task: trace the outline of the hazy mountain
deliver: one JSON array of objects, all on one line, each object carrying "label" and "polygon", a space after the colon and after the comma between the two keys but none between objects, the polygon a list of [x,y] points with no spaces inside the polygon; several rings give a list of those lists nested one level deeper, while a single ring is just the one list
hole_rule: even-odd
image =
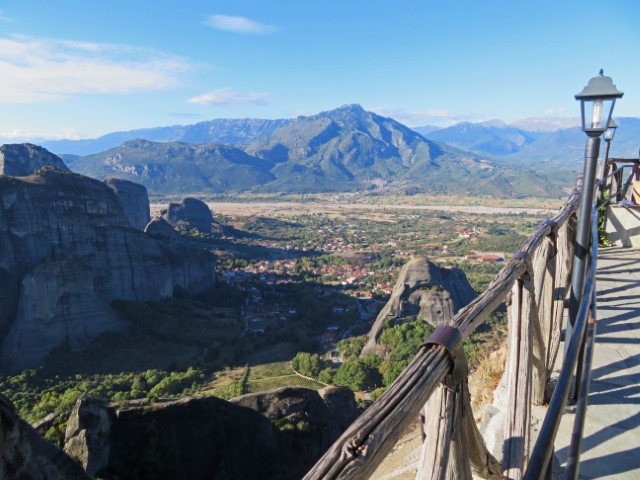
[{"label": "hazy mountain", "polygon": [[235,144],[242,145],[270,135],[277,129],[291,122],[291,119],[268,120],[264,119],[216,119],[189,125],[179,125],[131,130],[132,131],[113,132],[95,139],[69,140],[54,140],[37,142],[52,152],[60,155],[65,154],[86,155],[99,152],[116,147],[129,140],[138,139],[143,139],[156,142],[168,142],[177,141],[196,144],[213,143]]},{"label": "hazy mountain", "polygon": [[430,133],[436,130],[440,130],[443,128],[442,127],[431,125],[426,125],[422,126],[412,127],[413,130],[426,137]]},{"label": "hazy mountain", "polygon": [[373,190],[400,192],[418,192],[505,195],[535,192],[540,195],[554,194],[558,183],[505,168],[496,169],[494,163],[479,156],[430,140],[394,120],[365,111],[358,105],[348,105],[343,107],[316,115],[296,118],[273,132],[270,136],[257,140],[242,149],[218,144],[193,145],[177,142],[159,143],[142,140],[129,141],[120,146],[101,153],[79,158],[67,156],[71,169],[101,179],[115,176],[144,184],[151,193],[185,193],[235,191],[247,190],[269,192],[303,192]]},{"label": "hazy mountain", "polygon": [[[587,138],[579,126],[546,133],[517,153],[503,158],[509,165],[526,163],[538,165],[548,171],[561,170],[580,171],[583,166],[585,146]],[[619,126],[611,143],[610,157],[638,158],[638,148],[640,144],[640,119],[629,117],[615,118]],[[601,141],[601,155],[602,157],[605,142]]]},{"label": "hazy mountain", "polygon": [[529,132],[509,126],[500,121],[491,121],[479,123],[472,123],[464,122],[442,129],[432,131],[425,134],[428,139],[444,142],[450,145],[479,154],[498,155],[506,155],[520,151],[539,137],[540,133]]}]

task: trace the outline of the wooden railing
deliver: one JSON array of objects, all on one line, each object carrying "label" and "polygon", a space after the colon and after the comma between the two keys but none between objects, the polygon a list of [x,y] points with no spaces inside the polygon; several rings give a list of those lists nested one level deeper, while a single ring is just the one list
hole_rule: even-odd
[{"label": "wooden railing", "polygon": [[[522,247],[498,274],[486,291],[458,313],[448,325],[437,330],[419,350],[413,360],[386,392],[353,423],[306,475],[305,479],[368,479],[416,417],[422,420],[423,441],[417,479],[472,479],[472,473],[483,478],[523,478],[529,456],[531,404],[542,404],[560,343],[564,301],[570,281],[576,226],[576,217],[581,185],[580,181],[557,217],[540,224]],[[504,301],[507,305],[509,328],[509,354],[506,367],[508,378],[508,407],[504,433],[505,440],[502,463],[498,462],[489,451],[476,425],[471,407],[465,358],[462,349],[462,343]]]}]

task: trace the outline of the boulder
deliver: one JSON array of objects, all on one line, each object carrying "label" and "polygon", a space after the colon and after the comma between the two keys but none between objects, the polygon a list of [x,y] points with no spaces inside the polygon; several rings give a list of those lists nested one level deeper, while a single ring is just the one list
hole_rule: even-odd
[{"label": "boulder", "polygon": [[115,193],[125,215],[131,225],[138,230],[143,230],[150,220],[150,207],[147,190],[144,186],[130,181],[116,178],[110,178],[105,180],[105,184]]},{"label": "boulder", "polygon": [[213,228],[214,232],[218,230],[219,225],[214,219],[213,214],[207,205],[199,199],[187,197],[183,199],[180,203],[170,203],[167,209],[161,210],[161,217],[165,220],[177,230],[195,230],[202,233],[211,233]]},{"label": "boulder", "polygon": [[161,299],[172,295],[176,286],[195,294],[213,288],[215,277],[215,257],[209,252],[192,248],[185,243],[161,241],[132,228],[115,193],[102,182],[79,175],[50,168],[43,168],[34,174],[24,177],[0,176],[0,333],[3,337],[0,358],[0,368],[10,374],[37,365],[57,346],[77,351],[85,349],[99,334],[124,328],[126,324],[116,316],[109,306],[113,300],[148,301]]},{"label": "boulder", "polygon": [[0,394],[0,478],[4,480],[86,480],[90,479],[81,466],[61,450],[43,439],[32,427],[19,417],[10,401]]},{"label": "boulder", "polygon": [[442,268],[422,258],[414,258],[404,265],[400,273],[388,302],[378,315],[368,335],[367,342],[361,354],[382,353],[377,342],[388,321],[396,323],[415,320],[419,315],[428,323],[435,327],[445,324],[452,319],[457,311],[474,299],[476,295],[463,272],[459,269]]},{"label": "boulder", "polygon": [[160,217],[155,217],[148,223],[144,229],[145,233],[153,238],[160,240],[166,240],[177,241],[181,239],[180,235],[167,221]]},{"label": "boulder", "polygon": [[27,176],[36,172],[39,168],[46,167],[51,167],[65,171],[69,170],[62,159],[41,147],[27,143],[23,144],[7,144],[0,146],[0,175],[11,176]]}]

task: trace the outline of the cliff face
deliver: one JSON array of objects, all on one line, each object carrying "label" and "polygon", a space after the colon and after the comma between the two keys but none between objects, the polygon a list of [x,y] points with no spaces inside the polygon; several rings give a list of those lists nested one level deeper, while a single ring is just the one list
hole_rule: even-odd
[{"label": "cliff face", "polygon": [[294,387],[285,387],[266,392],[245,395],[231,400],[233,403],[251,408],[265,416],[281,429],[289,466],[299,473],[299,478],[304,474],[358,416],[357,406],[353,392],[345,388],[327,387],[319,391]]},{"label": "cliff face", "polygon": [[256,479],[291,480],[300,478],[358,415],[353,392],[343,388],[329,387],[319,392],[303,388],[283,388],[257,394],[245,395],[229,402],[215,397],[191,397],[145,405],[131,403],[123,408],[103,400],[83,395],[76,404],[68,420],[65,438],[65,452],[80,462],[91,477],[170,480],[214,479]]},{"label": "cliff face", "polygon": [[68,171],[67,167],[59,157],[38,146],[30,144],[7,144],[0,146],[0,175],[13,176],[27,176],[34,172],[41,167],[50,166],[62,170]]},{"label": "cliff face", "polygon": [[42,439],[33,428],[17,416],[12,404],[4,397],[0,395],[0,478],[7,480],[57,480],[61,479],[74,480],[89,480],[90,478],[79,465],[58,448]]},{"label": "cliff face", "polygon": [[397,321],[412,320],[421,315],[426,322],[435,327],[442,325],[452,319],[457,311],[476,297],[475,293],[461,270],[442,268],[422,258],[417,258],[411,260],[404,265],[400,273],[388,302],[379,314],[370,331],[362,354],[375,353],[380,349],[377,343],[387,321],[392,320]]},{"label": "cliff face", "polygon": [[143,230],[150,220],[150,207],[147,190],[144,186],[130,181],[114,178],[110,178],[104,181],[106,185],[113,190],[120,203],[124,213],[132,226],[139,230]]},{"label": "cliff face", "polygon": [[0,177],[0,336],[4,336],[0,361],[0,368],[7,372],[15,372],[39,364],[54,347],[64,346],[76,351],[83,349],[101,333],[123,328],[125,324],[110,310],[109,303],[115,299],[142,301],[155,300],[172,295],[175,285],[193,292],[203,291],[214,286],[215,258],[207,252],[195,250],[179,242],[161,242],[132,227],[112,189],[101,182],[68,172],[45,168],[27,177]]}]

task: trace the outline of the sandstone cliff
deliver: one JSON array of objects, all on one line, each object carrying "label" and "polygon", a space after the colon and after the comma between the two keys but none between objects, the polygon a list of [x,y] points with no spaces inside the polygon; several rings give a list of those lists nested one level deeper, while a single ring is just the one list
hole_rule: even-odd
[{"label": "sandstone cliff", "polygon": [[195,250],[177,241],[163,242],[149,236],[131,226],[115,193],[105,183],[48,167],[26,177],[0,176],[0,337],[3,337],[0,368],[7,372],[15,372],[39,364],[52,349],[62,346],[75,351],[82,350],[101,333],[125,328],[124,322],[114,314],[108,304],[115,299],[142,301],[155,300],[172,295],[175,286],[195,292],[203,291],[214,286],[215,258],[207,252]]},{"label": "sandstone cliff", "polygon": [[143,230],[150,220],[150,207],[147,190],[144,186],[130,181],[114,178],[105,179],[105,184],[114,191],[120,203],[124,213],[131,225],[139,230]]},{"label": "sandstone cliff", "polygon": [[259,394],[247,395],[229,402],[214,397],[186,398],[144,406],[132,403],[123,408],[99,399],[83,396],[78,401],[68,421],[65,439],[65,451],[82,464],[90,475],[106,478],[188,480],[199,479],[300,479],[319,456],[342,432],[357,414],[353,393],[345,389],[331,388],[321,393],[303,388],[286,388]]},{"label": "sandstone cliff", "polygon": [[41,438],[33,428],[17,416],[13,406],[6,398],[0,395],[0,479],[7,480],[89,480],[90,478],[80,466],[61,450]]},{"label": "sandstone cliff", "polygon": [[67,171],[69,170],[62,160],[57,156],[38,146],[30,144],[5,144],[0,147],[0,175],[13,176],[26,176],[31,174],[40,168],[48,166]]},{"label": "sandstone cliff", "polygon": [[362,354],[379,352],[378,340],[385,326],[388,321],[399,322],[416,318],[421,315],[426,322],[435,327],[439,326],[452,319],[457,311],[475,298],[475,293],[461,270],[442,268],[422,258],[415,258],[405,264],[400,273],[388,302],[379,314],[368,335],[367,343],[363,349]]}]

